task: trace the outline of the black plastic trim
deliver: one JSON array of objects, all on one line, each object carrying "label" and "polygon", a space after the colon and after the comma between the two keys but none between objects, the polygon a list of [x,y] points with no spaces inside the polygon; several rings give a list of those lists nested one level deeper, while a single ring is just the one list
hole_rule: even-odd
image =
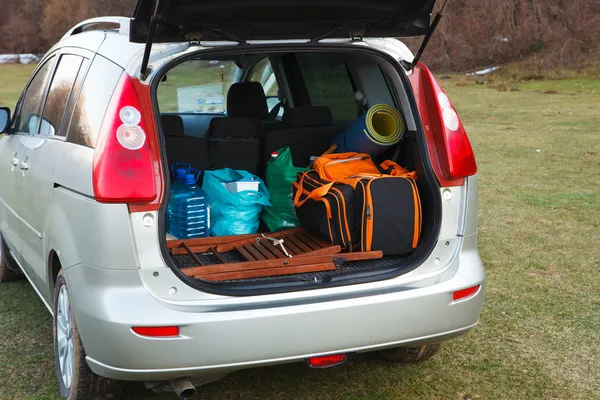
[{"label": "black plastic trim", "polygon": [[[294,282],[271,282],[267,284],[231,283],[207,283],[184,275],[170,258],[166,240],[160,240],[161,251],[164,261],[183,282],[193,288],[207,293],[234,297],[266,295],[327,288],[380,281],[394,278],[413,271],[429,258],[435,247],[441,226],[441,196],[434,196],[433,203],[430,207],[436,222],[428,246],[412,263],[377,271],[360,272],[341,277],[331,276],[331,280],[327,282],[300,281]],[[376,49],[343,44],[307,44],[297,45],[252,45],[251,52],[264,54],[294,52],[362,52],[383,59],[395,67],[406,91],[417,128],[417,138],[421,159],[424,165],[423,172],[427,181],[434,189],[438,188],[437,182],[429,156],[423,128],[411,85],[398,60]],[[174,67],[190,59],[214,58],[220,55],[237,55],[247,53],[250,49],[246,46],[206,50],[202,50],[179,57],[163,65],[152,79],[151,88],[155,119],[160,137],[163,173],[165,177],[163,202],[159,211],[159,218],[163,221],[159,225],[159,238],[165,238],[165,216],[169,198],[170,186],[170,177],[167,163],[163,161],[167,159],[164,136],[160,122],[160,112],[156,93],[163,76]]]}]

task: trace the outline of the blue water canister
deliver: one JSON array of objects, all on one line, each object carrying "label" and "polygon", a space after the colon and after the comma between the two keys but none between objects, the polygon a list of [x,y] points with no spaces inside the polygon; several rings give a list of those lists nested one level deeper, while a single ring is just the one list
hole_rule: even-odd
[{"label": "blue water canister", "polygon": [[193,167],[188,163],[176,163],[171,166],[171,176],[174,178],[171,182],[171,193],[176,190],[179,186],[183,185],[182,180],[183,182],[183,176],[189,172]]},{"label": "blue water canister", "polygon": [[200,171],[193,169],[189,169],[186,173],[182,175],[180,182],[172,187],[170,199],[168,206],[168,233],[173,236],[179,239],[206,237],[210,236],[209,202],[207,194],[197,185],[197,181],[200,175]]}]

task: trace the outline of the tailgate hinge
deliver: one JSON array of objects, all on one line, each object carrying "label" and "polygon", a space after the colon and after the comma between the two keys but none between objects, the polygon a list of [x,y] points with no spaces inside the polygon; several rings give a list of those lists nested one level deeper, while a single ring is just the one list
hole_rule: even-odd
[{"label": "tailgate hinge", "polygon": [[417,52],[412,62],[408,65],[402,65],[405,67],[409,67],[408,71],[411,71],[416,65],[419,61],[432,36],[436,29],[442,17],[442,13],[445,7],[449,0],[446,0],[443,4],[439,12],[435,16],[433,21],[430,26],[429,30]]},{"label": "tailgate hinge", "polygon": [[159,21],[158,13],[160,2],[160,0],[156,0],[155,8],[153,16],[151,17],[148,31],[148,35],[143,56],[140,74],[142,80],[146,80],[148,76],[148,67],[150,56],[152,46],[157,25]]}]

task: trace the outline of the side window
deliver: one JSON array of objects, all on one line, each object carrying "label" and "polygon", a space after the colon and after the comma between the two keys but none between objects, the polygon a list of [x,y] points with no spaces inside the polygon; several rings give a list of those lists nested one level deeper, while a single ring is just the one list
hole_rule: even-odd
[{"label": "side window", "polygon": [[57,135],[64,136],[66,133],[66,129],[61,129],[66,109],[70,101],[73,87],[79,73],[83,58],[75,55],[63,55],[60,59],[49,90],[43,113],[42,121],[39,134],[45,136],[50,136]]},{"label": "side window", "polygon": [[355,99],[353,86],[345,64],[343,61],[334,56],[321,54],[297,54],[297,60],[298,66],[302,74],[310,99],[312,106],[326,106],[330,108],[335,120],[352,120],[357,118],[357,105]]},{"label": "side window", "polygon": [[170,70],[166,76],[166,80],[161,83],[158,89],[158,105],[161,113],[188,113],[221,114],[226,113],[226,99],[229,89],[237,77],[239,69],[233,61],[203,60],[190,60],[179,65]]},{"label": "side window", "polygon": [[[279,98],[279,89],[272,65],[268,58],[264,58],[257,63],[252,72],[251,79],[252,82],[259,82],[263,87],[267,99],[269,112],[283,100]],[[281,117],[283,114],[283,107],[280,111]]]},{"label": "side window", "polygon": [[44,63],[44,65],[39,69],[27,88],[23,96],[13,121],[13,129],[18,132],[28,133],[32,135],[37,133],[41,119],[40,114],[44,97],[49,79],[54,66],[55,58],[53,57]]},{"label": "side window", "polygon": [[[123,71],[120,67],[108,60],[100,56],[96,56],[86,76],[82,86],[78,93],[67,135],[67,141],[73,143],[94,148],[109,104],[114,91]],[[72,100],[75,101],[75,93]]]}]

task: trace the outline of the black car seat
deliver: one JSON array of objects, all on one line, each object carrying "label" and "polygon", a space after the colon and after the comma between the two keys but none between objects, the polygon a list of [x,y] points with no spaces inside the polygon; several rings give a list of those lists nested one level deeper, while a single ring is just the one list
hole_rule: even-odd
[{"label": "black car seat", "polygon": [[264,148],[263,156],[266,160],[271,153],[283,147],[288,145],[291,149],[294,166],[305,167],[309,165],[311,156],[319,156],[327,150],[335,137],[342,132],[343,127],[339,126],[333,126],[333,122],[331,110],[327,107],[315,106],[309,106],[305,107],[298,107],[287,109],[283,117],[283,124],[285,128],[266,133],[264,137]]},{"label": "black car seat", "polygon": [[259,131],[257,121],[253,118],[227,117],[225,118],[216,118],[211,121],[207,134],[209,151],[209,169],[215,169],[230,168],[240,170],[245,170],[253,174],[257,174],[260,162],[260,146]]},{"label": "black car seat", "polygon": [[161,123],[165,138],[167,156],[167,160],[170,166],[176,163],[189,163],[192,167],[204,171],[208,165],[208,146],[206,140],[198,137],[185,136],[183,119],[178,115],[165,114],[161,116]]}]

